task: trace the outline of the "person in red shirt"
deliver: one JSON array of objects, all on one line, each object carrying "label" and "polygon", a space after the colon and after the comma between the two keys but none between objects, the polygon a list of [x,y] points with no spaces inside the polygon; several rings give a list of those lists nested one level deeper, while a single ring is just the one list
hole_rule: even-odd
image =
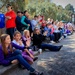
[{"label": "person in red shirt", "polygon": [[16,24],[15,25],[16,14],[12,9],[12,7],[9,3],[7,6],[7,11],[5,15],[5,20],[6,30],[7,34],[9,34],[11,38],[11,41],[13,39],[13,35],[15,30]]},{"label": "person in red shirt", "polygon": [[39,21],[41,22],[41,26],[44,28],[46,25],[45,17],[44,16],[40,16],[43,18]]}]

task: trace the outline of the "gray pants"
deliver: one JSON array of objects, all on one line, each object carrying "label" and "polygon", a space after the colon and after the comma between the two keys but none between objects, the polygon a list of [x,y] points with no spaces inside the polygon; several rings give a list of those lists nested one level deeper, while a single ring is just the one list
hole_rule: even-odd
[{"label": "gray pants", "polygon": [[0,28],[0,36],[5,33],[5,28]]},{"label": "gray pants", "polygon": [[[0,36],[5,33],[5,28],[0,28]],[[0,42],[1,42],[1,41],[0,40]]]}]

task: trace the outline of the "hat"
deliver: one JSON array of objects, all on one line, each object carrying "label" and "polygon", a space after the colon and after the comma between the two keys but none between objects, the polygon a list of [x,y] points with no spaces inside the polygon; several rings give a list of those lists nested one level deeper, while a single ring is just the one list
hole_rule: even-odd
[{"label": "hat", "polygon": [[9,6],[13,6],[11,4],[7,4],[6,7],[7,9]]}]

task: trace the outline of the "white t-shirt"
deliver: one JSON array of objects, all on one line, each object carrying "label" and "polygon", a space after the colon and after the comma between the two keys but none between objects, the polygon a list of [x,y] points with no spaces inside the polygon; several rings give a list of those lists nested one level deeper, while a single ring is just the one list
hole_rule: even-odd
[{"label": "white t-shirt", "polygon": [[17,45],[24,47],[24,45],[23,42],[21,46],[16,40],[13,40],[12,42]]}]

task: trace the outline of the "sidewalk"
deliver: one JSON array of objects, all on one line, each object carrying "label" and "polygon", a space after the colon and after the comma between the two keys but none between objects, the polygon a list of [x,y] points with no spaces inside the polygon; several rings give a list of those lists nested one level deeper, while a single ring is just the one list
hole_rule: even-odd
[{"label": "sidewalk", "polygon": [[[74,34],[70,36],[69,36],[65,39],[61,40],[61,42],[57,44],[54,45],[63,45],[63,48],[58,52],[49,52],[51,51],[43,52],[40,56],[39,54],[39,58],[32,66],[39,70],[44,72],[44,75],[75,75],[75,34]],[[26,70],[22,70],[18,68],[17,68],[10,70],[10,72],[8,72],[4,75],[28,75],[28,71]]]}]

